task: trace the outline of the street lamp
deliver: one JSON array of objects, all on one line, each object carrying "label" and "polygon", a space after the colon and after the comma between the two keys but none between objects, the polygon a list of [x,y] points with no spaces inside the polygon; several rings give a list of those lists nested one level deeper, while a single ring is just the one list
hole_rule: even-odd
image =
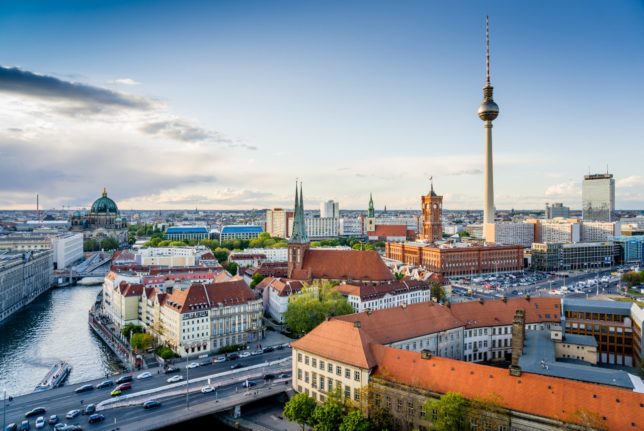
[{"label": "street lamp", "polygon": [[184,347],[186,354],[186,408],[188,411],[189,407],[189,377],[188,356],[188,350],[187,346],[184,346]]}]

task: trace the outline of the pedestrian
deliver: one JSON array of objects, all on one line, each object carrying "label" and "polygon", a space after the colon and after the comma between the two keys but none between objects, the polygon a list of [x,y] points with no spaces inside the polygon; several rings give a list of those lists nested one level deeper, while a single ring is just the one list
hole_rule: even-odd
[{"label": "pedestrian", "polygon": [[82,404],[83,406],[84,401],[82,398],[80,401],[81,406]]}]

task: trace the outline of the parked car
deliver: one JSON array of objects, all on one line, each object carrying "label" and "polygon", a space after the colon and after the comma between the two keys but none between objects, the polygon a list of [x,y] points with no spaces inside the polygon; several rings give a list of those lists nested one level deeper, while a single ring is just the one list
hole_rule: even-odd
[{"label": "parked car", "polygon": [[152,377],[152,373],[150,372],[144,372],[140,374],[136,377],[138,381],[139,380],[150,378]]},{"label": "parked car", "polygon": [[123,383],[116,387],[117,390],[119,390],[123,391],[128,390],[132,388],[132,385],[129,383]]},{"label": "parked car", "polygon": [[129,382],[131,382],[133,381],[133,377],[130,375],[125,375],[121,377],[115,382],[118,384]]},{"label": "parked car", "polygon": [[21,423],[20,427],[20,431],[25,431],[30,430],[30,424],[28,420],[23,420]]},{"label": "parked car", "polygon": [[244,366],[240,363],[236,363],[232,365],[231,364],[230,369],[238,369],[243,367]]},{"label": "parked car", "polygon": [[46,411],[47,410],[43,407],[37,407],[25,413],[25,417],[29,417],[41,415],[45,413]]},{"label": "parked car", "polygon": [[183,380],[183,376],[181,375],[177,375],[169,378],[167,380],[168,383],[175,383]]},{"label": "parked car", "polygon": [[213,363],[221,363],[226,361],[226,357],[224,356],[219,356],[213,359]]},{"label": "parked car", "polygon": [[74,409],[67,412],[66,417],[68,419],[73,419],[80,415],[80,410],[76,409]]},{"label": "parked car", "polygon": [[56,414],[49,416],[48,423],[50,425],[54,425],[58,423],[59,419],[57,415]]},{"label": "parked car", "polygon": [[251,356],[251,353],[247,351],[243,351],[245,352],[241,352],[239,355],[240,358],[246,358]]},{"label": "parked car", "polygon": [[264,380],[274,380],[276,375],[268,373],[270,374],[265,374],[264,376]]},{"label": "parked car", "polygon": [[176,373],[180,371],[180,369],[175,367],[168,367],[164,372],[165,374],[169,374]]},{"label": "parked car", "polygon": [[252,352],[251,351],[251,355],[259,355],[263,354],[263,350],[259,349],[256,350]]},{"label": "parked car", "polygon": [[94,389],[94,386],[90,384],[85,384],[75,389],[76,394],[77,393],[80,393],[90,391]]},{"label": "parked car", "polygon": [[278,379],[287,378],[289,377],[289,374],[287,373],[282,373],[278,375],[277,376]]},{"label": "parked car", "polygon": [[95,404],[88,404],[85,408],[82,413],[84,415],[91,415],[95,413],[96,412],[96,408]]},{"label": "parked car", "polygon": [[269,353],[274,351],[274,348],[270,346],[268,347],[263,348],[263,352],[265,353]]},{"label": "parked car", "polygon": [[214,391],[216,389],[213,387],[208,385],[201,388],[201,393],[209,393]]},{"label": "parked car", "polygon": [[239,359],[239,355],[235,353],[231,353],[233,354],[229,354],[227,358],[229,359],[227,360],[235,360]]},{"label": "parked car", "polygon": [[35,425],[36,429],[43,429],[45,426],[45,420],[43,416],[39,416],[36,420]]},{"label": "parked car", "polygon": [[79,425],[75,425],[65,425],[58,430],[60,431],[82,431],[82,427]]},{"label": "parked car", "polygon": [[157,408],[161,406],[161,404],[159,401],[153,400],[148,400],[143,403],[143,408],[146,409],[150,409]]},{"label": "parked car", "polygon": [[104,380],[96,385],[95,388],[97,389],[101,389],[113,386],[114,384],[113,380]]},{"label": "parked car", "polygon": [[53,428],[55,431],[59,431],[67,426],[65,423],[56,423]]},{"label": "parked car", "polygon": [[99,423],[105,420],[105,416],[101,414],[92,414],[89,418],[89,422],[90,424]]},{"label": "parked car", "polygon": [[191,369],[199,367],[199,363],[195,362],[193,362],[187,365],[186,366],[187,369]]},{"label": "parked car", "polygon": [[246,381],[242,383],[242,387],[247,388],[253,387],[257,385],[257,382],[256,382],[252,380],[246,380]]},{"label": "parked car", "polygon": [[118,396],[122,395],[122,390],[121,390],[117,388],[118,389],[114,389],[110,394],[112,396]]},{"label": "parked car", "polygon": [[18,429],[18,427],[16,423],[10,423],[5,427],[5,431],[17,431]]}]

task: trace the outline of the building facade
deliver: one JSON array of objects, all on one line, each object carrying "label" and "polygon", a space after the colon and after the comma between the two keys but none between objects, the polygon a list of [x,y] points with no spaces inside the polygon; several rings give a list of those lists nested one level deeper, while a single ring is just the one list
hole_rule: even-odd
[{"label": "building facade", "polygon": [[431,242],[431,243],[442,240],[442,235],[443,231],[442,226],[442,204],[443,197],[436,194],[433,188],[433,184],[432,182],[429,194],[421,196],[422,222],[422,227],[419,239],[426,242]]},{"label": "building facade", "polygon": [[346,237],[361,238],[365,236],[364,226],[364,221],[361,217],[353,218],[343,217],[339,219],[338,233],[340,237]]},{"label": "building facade", "polygon": [[173,241],[196,240],[201,240],[209,238],[209,234],[208,229],[204,226],[172,226],[167,229],[164,235],[164,239]]},{"label": "building facade", "polygon": [[220,241],[239,239],[247,240],[257,238],[259,234],[263,232],[263,228],[261,226],[243,225],[231,225],[227,226],[223,226],[220,236]]},{"label": "building facade", "polygon": [[368,310],[377,310],[424,302],[431,301],[431,285],[424,281],[404,279],[403,280],[375,285],[369,284],[353,284],[345,283],[341,284],[336,287],[337,291],[347,298],[348,302],[352,305],[354,312],[358,313]]},{"label": "building facade", "polygon": [[328,200],[330,201],[321,202],[320,207],[320,218],[336,218],[336,219],[340,217],[339,212],[339,203],[332,200]]},{"label": "building facade", "polygon": [[548,244],[544,243],[534,243],[531,250],[532,258],[532,264],[535,269],[546,271],[573,270],[607,267],[613,266],[618,259],[619,255],[619,246],[610,241],[609,242],[581,243],[552,243]]},{"label": "building facade", "polygon": [[619,221],[613,222],[583,221],[581,224],[581,241],[586,242],[602,242],[610,240],[613,237],[621,234],[621,225]]},{"label": "building facade", "polygon": [[516,222],[504,222],[498,221],[492,224],[488,224],[484,227],[487,231],[485,237],[487,242],[491,242],[496,244],[509,245],[520,245],[525,248],[529,248],[534,241],[534,226],[528,223]]},{"label": "building facade", "polygon": [[605,174],[594,174],[584,176],[582,187],[582,211],[584,221],[601,221],[610,222],[615,220],[614,212],[615,210],[615,181],[612,174],[607,173]]},{"label": "building facade", "polygon": [[629,263],[644,264],[644,235],[639,235],[635,236],[617,236],[611,239],[619,247],[620,255],[620,261],[624,263]]},{"label": "building facade", "polygon": [[546,203],[545,212],[545,219],[551,219],[560,217],[563,218],[570,218],[570,207],[565,206],[561,203],[551,203],[553,204]]},{"label": "building facade", "polygon": [[266,232],[270,234],[272,237],[285,238],[290,237],[290,230],[289,232],[290,221],[293,216],[293,212],[285,210],[281,208],[274,208],[266,211]]},{"label": "building facade", "polygon": [[[337,238],[339,234],[339,223],[340,219],[336,218],[317,218],[307,217],[304,222],[308,237],[321,239],[328,238]],[[288,221],[290,222],[289,231],[293,232],[293,218]]]}]

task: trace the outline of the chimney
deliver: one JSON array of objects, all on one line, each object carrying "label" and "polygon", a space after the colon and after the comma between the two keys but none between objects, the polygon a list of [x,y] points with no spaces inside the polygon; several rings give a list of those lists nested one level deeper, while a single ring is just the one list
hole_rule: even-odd
[{"label": "chimney", "polygon": [[507,303],[507,296],[504,295],[502,299],[503,302],[506,303]]},{"label": "chimney", "polygon": [[479,303],[482,304],[484,303],[484,300],[481,296],[479,299]]},{"label": "chimney", "polygon": [[371,315],[373,311],[371,308],[367,308],[366,310],[366,314],[369,315]]},{"label": "chimney", "polygon": [[171,286],[166,287],[166,293],[171,294],[172,294],[173,290],[173,287]]},{"label": "chimney", "polygon": [[361,324],[360,320],[356,320],[355,322],[354,320],[354,327],[357,328],[361,328]]},{"label": "chimney", "polygon": [[519,360],[522,354],[523,350],[525,335],[525,311],[522,309],[517,309],[513,320],[512,329],[512,361],[509,369],[510,375],[517,377],[521,376],[521,369],[519,365]]},{"label": "chimney", "polygon": [[431,351],[427,349],[423,349],[420,353],[421,353],[421,359],[423,359],[428,360],[432,358],[432,353]]}]

